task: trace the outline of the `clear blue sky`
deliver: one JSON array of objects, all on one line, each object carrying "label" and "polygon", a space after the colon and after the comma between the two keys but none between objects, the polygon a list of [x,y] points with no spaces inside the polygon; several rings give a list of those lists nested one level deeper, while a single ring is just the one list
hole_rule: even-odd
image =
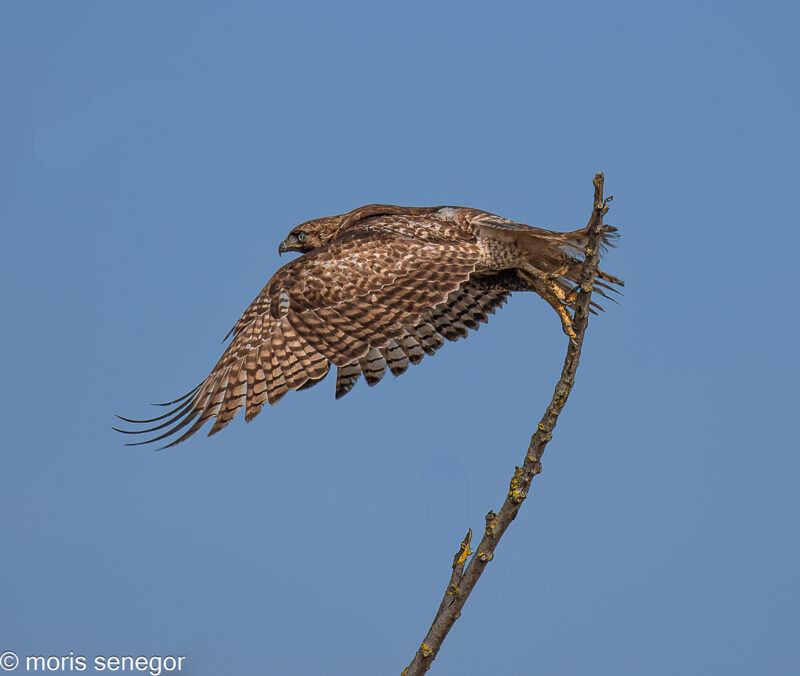
[{"label": "clear blue sky", "polygon": [[246,425],[241,418],[211,440],[201,435],[167,452],[123,447],[112,414],[145,415],[146,403],[176,397],[203,379],[221,351],[220,339],[281,263],[276,245],[298,222],[370,202],[471,205],[539,226],[572,230],[588,220],[593,173],[602,168],[615,201],[607,219],[623,232],[604,267],[627,280],[625,299],[591,324],[576,387],[544,459],[544,470],[433,666],[436,676],[485,673],[565,675],[796,674],[800,566],[797,426],[798,88],[798,11],[795,3],[210,3],[9,2],[0,17],[3,347],[0,648],[24,655],[185,654],[188,674],[399,674],[424,636],[446,582],[452,556],[467,527],[481,530],[485,511],[498,508],[560,370],[566,342],[554,313],[536,296],[516,296],[488,325],[405,374],[333,401],[333,382],[290,395]]}]

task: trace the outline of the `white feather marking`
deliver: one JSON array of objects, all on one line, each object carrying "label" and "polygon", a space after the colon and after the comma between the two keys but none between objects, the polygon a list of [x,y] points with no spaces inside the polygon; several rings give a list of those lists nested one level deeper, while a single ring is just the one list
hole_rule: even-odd
[{"label": "white feather marking", "polygon": [[281,290],[279,297],[279,316],[284,317],[288,312],[290,305],[290,299],[288,295],[285,291]]}]

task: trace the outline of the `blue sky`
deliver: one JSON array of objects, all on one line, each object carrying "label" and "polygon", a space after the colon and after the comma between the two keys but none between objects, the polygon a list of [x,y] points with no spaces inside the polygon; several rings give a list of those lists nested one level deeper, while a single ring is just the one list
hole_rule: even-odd
[{"label": "blue sky", "polygon": [[560,371],[566,342],[554,313],[538,297],[517,296],[483,328],[402,375],[334,401],[332,378],[208,439],[201,435],[164,453],[122,446],[112,414],[144,416],[147,402],[177,397],[203,379],[223,348],[219,341],[280,264],[276,245],[298,222],[372,202],[470,205],[545,228],[574,229],[588,220],[593,172],[602,169],[615,200],[607,218],[623,235],[603,266],[627,281],[625,299],[591,324],[575,389],[544,459],[544,470],[434,664],[434,674],[795,674],[800,668],[796,637],[800,562],[797,434],[797,268],[798,10],[793,3],[263,3],[15,3],[0,9],[2,291],[4,364],[0,649],[24,655],[186,655],[188,674],[400,673],[425,634],[448,577],[450,560],[468,526],[480,531],[486,511],[498,508]]}]

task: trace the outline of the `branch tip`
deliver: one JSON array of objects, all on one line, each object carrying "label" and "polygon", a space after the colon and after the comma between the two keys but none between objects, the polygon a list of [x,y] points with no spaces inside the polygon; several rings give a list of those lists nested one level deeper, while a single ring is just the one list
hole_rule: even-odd
[{"label": "branch tip", "polygon": [[469,555],[473,553],[470,547],[472,536],[472,531],[470,527],[467,533],[460,545],[459,549],[454,558],[453,565],[453,570],[462,569],[465,562]]},{"label": "branch tip", "polygon": [[485,534],[489,537],[494,537],[495,534],[494,525],[497,519],[497,515],[492,511],[490,510],[487,514],[485,518],[486,526],[485,530]]}]

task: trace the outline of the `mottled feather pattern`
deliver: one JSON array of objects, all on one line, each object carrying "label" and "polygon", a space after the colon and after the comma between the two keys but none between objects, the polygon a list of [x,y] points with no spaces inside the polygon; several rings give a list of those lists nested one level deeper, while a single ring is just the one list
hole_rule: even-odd
[{"label": "mottled feather pattern", "polygon": [[[289,391],[311,387],[325,377],[332,365],[337,367],[335,394],[337,399],[350,391],[362,375],[369,386],[378,383],[388,371],[397,377],[442,347],[447,340],[458,340],[479,327],[516,290],[533,290],[542,295],[548,294],[537,275],[556,272],[552,287],[563,299],[579,273],[584,231],[561,233],[533,228],[483,211],[459,207],[401,207],[393,205],[367,205],[344,215],[309,221],[295,228],[309,234],[318,244],[278,270],[230,331],[231,342],[201,386],[174,402],[168,413],[146,421],[123,420],[155,426],[126,433],[164,432],[140,444],[172,437],[170,445],[181,442],[213,418],[210,435],[227,425],[244,406],[246,420],[252,420],[266,403],[275,404]],[[604,273],[598,273],[601,294],[622,282]]]},{"label": "mottled feather pattern", "polygon": [[[425,315],[416,327],[406,327],[402,336],[380,347],[380,352],[386,365],[395,376],[402,375],[410,365],[420,363],[426,352],[431,355],[444,345],[445,339],[454,340],[466,336],[468,328],[477,329],[480,324],[488,321],[488,316],[504,303],[510,293],[504,289],[498,290],[477,288],[466,282],[463,286],[450,294],[446,302],[441,304]],[[362,373],[368,385],[378,384],[385,372],[385,368],[378,376],[378,368],[373,367],[368,374],[363,359],[337,369],[336,399],[350,392]],[[455,330],[454,326],[462,327]]]}]

